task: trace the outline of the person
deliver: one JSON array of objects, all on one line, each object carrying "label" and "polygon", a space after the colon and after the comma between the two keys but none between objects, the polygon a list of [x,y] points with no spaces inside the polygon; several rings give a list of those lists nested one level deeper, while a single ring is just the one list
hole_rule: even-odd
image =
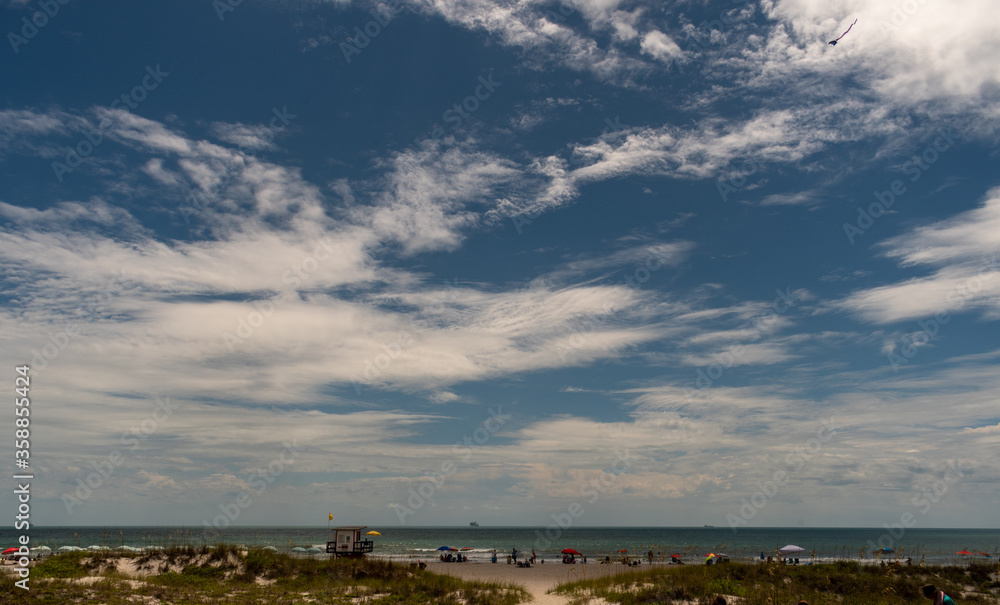
[{"label": "person", "polygon": [[653,562],[653,558],[654,556],[653,551],[654,550],[650,549],[647,554],[647,557],[650,564]]},{"label": "person", "polygon": [[508,554],[507,557],[507,563],[509,566],[512,562],[512,558],[510,554]]},{"label": "person", "polygon": [[724,597],[720,595],[716,597],[712,603],[712,605],[727,605],[727,603]]},{"label": "person", "polygon": [[932,600],[935,605],[955,605],[954,601],[941,590],[937,590],[934,585],[929,584],[922,587],[922,592],[925,597]]},{"label": "person", "polygon": [[497,553],[495,549],[494,549],[492,553],[492,555],[491,562],[495,564],[496,562],[497,564]]},{"label": "person", "polygon": [[516,548],[512,548],[512,557],[515,563],[517,562],[517,556],[518,552]]},{"label": "person", "polygon": [[532,555],[529,562],[534,563],[536,558],[536,554],[534,549],[532,549]]}]

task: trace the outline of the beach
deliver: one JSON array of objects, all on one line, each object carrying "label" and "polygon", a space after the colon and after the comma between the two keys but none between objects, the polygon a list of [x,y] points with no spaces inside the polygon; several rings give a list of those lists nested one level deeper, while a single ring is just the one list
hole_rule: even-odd
[{"label": "beach", "polygon": [[[474,580],[503,582],[508,581],[520,584],[532,594],[532,603],[547,605],[563,605],[569,603],[569,598],[546,593],[559,584],[590,578],[607,576],[622,573],[627,573],[630,569],[618,564],[607,565],[590,563],[569,565],[558,562],[534,565],[529,568],[520,568],[512,564],[508,566],[505,562],[491,563],[454,563],[428,562],[427,570],[435,573],[448,575],[465,580]],[[649,566],[639,566],[633,569],[649,569]]]}]

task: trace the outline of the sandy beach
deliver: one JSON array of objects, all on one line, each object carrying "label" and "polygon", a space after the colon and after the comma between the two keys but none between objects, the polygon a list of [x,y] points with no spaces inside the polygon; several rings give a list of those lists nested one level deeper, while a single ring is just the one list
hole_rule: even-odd
[{"label": "sandy beach", "polygon": [[[467,580],[500,581],[510,581],[523,585],[533,596],[532,603],[547,605],[563,605],[569,602],[567,598],[547,593],[548,590],[562,583],[629,572],[622,565],[584,564],[567,565],[560,563],[537,564],[529,568],[521,568],[503,563],[453,563],[429,562],[427,569],[435,573],[449,575]],[[635,570],[648,569],[648,566],[638,566]]]}]

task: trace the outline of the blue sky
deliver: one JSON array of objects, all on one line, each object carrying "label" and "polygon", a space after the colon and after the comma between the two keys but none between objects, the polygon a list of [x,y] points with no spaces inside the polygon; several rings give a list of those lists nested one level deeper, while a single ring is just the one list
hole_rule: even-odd
[{"label": "blue sky", "polygon": [[[910,512],[921,527],[996,527],[1000,473],[1000,196],[997,146],[1000,121],[1000,7],[990,0],[881,3],[856,0],[668,3],[591,0],[558,2],[428,1],[86,3],[6,1],[0,10],[6,41],[0,107],[1,357],[6,367],[31,362],[33,519],[41,525],[212,523],[237,501],[250,502],[223,522],[243,525],[351,523],[374,525],[544,525],[575,501],[584,506],[578,525],[882,526]],[[828,44],[856,18],[858,22],[836,47]],[[17,506],[7,490],[0,505]]]}]

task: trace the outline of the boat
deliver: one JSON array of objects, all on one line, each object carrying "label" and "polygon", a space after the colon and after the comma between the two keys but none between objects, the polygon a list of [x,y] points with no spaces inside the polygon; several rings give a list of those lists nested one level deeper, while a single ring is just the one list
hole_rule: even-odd
[{"label": "boat", "polygon": [[479,523],[477,521],[473,521],[468,524],[472,527],[479,527]]}]

